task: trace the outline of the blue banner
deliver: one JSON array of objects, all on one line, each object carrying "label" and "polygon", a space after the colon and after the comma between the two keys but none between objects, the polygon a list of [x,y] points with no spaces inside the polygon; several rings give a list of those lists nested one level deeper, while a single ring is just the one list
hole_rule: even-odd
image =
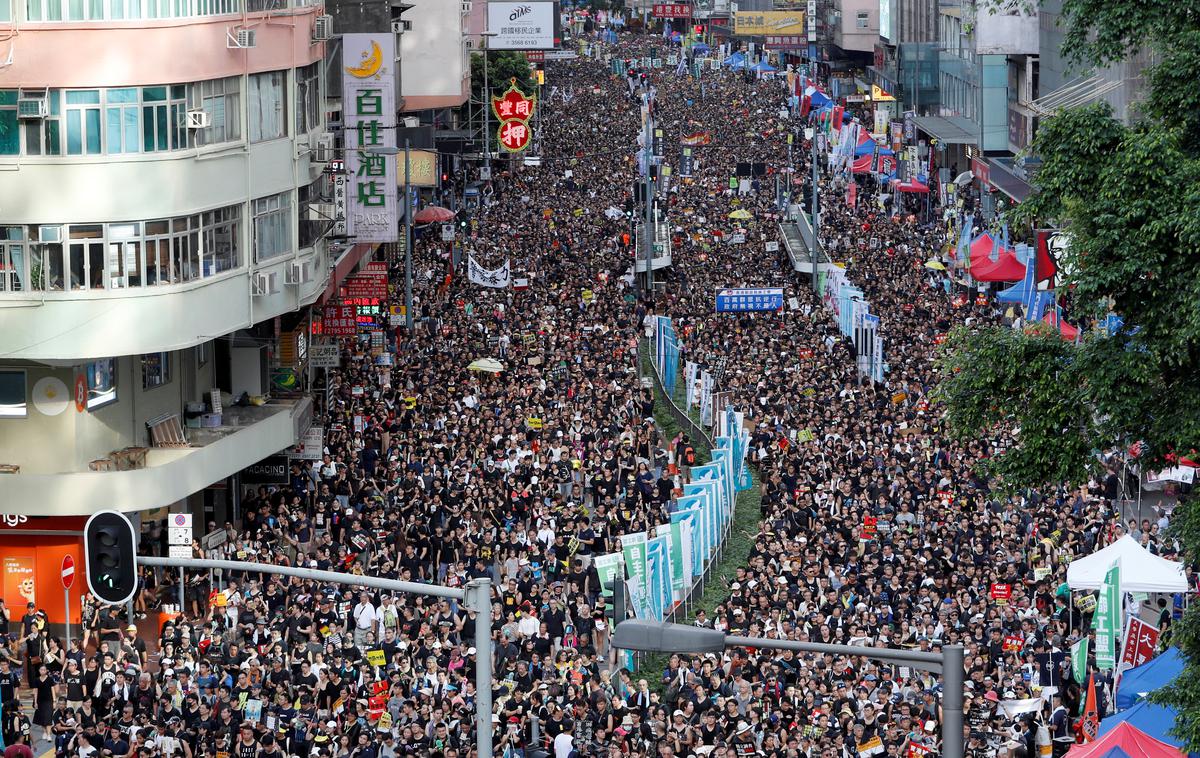
[{"label": "blue banner", "polygon": [[671,523],[689,524],[692,537],[691,544],[691,565],[694,576],[700,576],[704,571],[705,563],[702,559],[704,554],[703,549],[702,525],[701,510],[698,504],[698,498],[696,498],[696,504],[686,509],[681,509],[671,513]]},{"label": "blue banner", "polygon": [[784,308],[784,290],[780,288],[721,288],[716,291],[716,312],[779,311]]}]

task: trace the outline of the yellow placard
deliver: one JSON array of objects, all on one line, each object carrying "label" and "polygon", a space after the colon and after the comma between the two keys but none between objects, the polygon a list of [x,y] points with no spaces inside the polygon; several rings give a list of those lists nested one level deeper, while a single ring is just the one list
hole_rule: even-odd
[{"label": "yellow placard", "polygon": [[381,649],[375,649],[367,651],[366,656],[367,660],[370,665],[380,667],[386,665],[386,657],[384,651]]},{"label": "yellow placard", "polygon": [[541,418],[535,417],[529,417],[527,420],[527,425],[529,429],[534,430],[541,430],[543,427],[543,422]]},{"label": "yellow placard", "polygon": [[739,11],[734,13],[733,19],[734,25],[734,34],[744,36],[773,35],[793,35],[806,33],[805,18],[804,11]]},{"label": "yellow placard", "polygon": [[391,713],[388,711],[384,711],[378,720],[377,729],[382,730],[387,730],[391,728],[393,720]]}]

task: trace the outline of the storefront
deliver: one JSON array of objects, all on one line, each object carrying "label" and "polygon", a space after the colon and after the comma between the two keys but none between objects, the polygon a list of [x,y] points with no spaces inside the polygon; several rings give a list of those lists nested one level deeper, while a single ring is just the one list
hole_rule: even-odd
[{"label": "storefront", "polygon": [[61,627],[67,615],[62,579],[63,558],[68,555],[73,556],[75,567],[74,581],[70,595],[70,622],[78,626],[80,619],[80,599],[86,587],[82,536],[87,516],[43,517],[5,514],[0,519],[0,564],[3,570],[2,597],[15,625],[24,614],[28,603],[33,602],[37,609],[45,611],[49,624]]}]

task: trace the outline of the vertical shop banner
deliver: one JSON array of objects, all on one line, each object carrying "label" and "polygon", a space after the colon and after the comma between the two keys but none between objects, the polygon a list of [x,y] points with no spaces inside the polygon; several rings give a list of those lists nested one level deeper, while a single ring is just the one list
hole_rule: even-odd
[{"label": "vertical shop banner", "polygon": [[604,597],[611,598],[614,594],[606,587],[615,578],[623,580],[622,554],[616,553],[596,556],[593,560],[593,565],[597,572]]},{"label": "vertical shop banner", "polygon": [[395,242],[398,238],[397,164],[394,155],[383,154],[383,149],[396,147],[395,68],[395,35],[389,33],[343,34],[343,104],[346,133],[347,206],[346,233],[357,242]]},{"label": "vertical shop banner", "polygon": [[31,555],[8,555],[3,558],[3,597],[6,606],[14,611],[14,617],[23,614],[28,603],[37,603],[36,588],[35,557]]},{"label": "vertical shop banner", "polygon": [[1116,660],[1116,650],[1122,625],[1121,620],[1122,611],[1121,606],[1120,573],[1119,564],[1114,562],[1105,575],[1099,594],[1096,612],[1093,618],[1093,627],[1095,631],[1096,648],[1095,655],[1097,668],[1102,671],[1115,669]]},{"label": "vertical shop banner", "polygon": [[644,532],[623,535],[620,539],[630,588],[631,600],[638,618],[651,619],[648,592],[647,537]]}]

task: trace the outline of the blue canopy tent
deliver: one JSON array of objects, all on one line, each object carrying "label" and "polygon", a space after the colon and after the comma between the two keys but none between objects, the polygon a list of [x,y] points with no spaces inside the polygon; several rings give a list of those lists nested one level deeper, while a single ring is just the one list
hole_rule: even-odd
[{"label": "blue canopy tent", "polygon": [[751,70],[759,73],[776,72],[777,68],[770,66],[764,59],[752,66]]},{"label": "blue canopy tent", "polygon": [[[1099,735],[1105,735],[1120,724],[1125,722],[1149,736],[1178,748],[1182,749],[1183,741],[1172,733],[1175,723],[1177,713],[1175,709],[1142,701],[1128,709],[1102,719],[1099,728]],[[1190,753],[1191,758],[1200,758],[1200,754]]]},{"label": "blue canopy tent", "polygon": [[743,53],[738,52],[727,57],[721,64],[733,68],[742,68],[746,66],[746,59]]},{"label": "blue canopy tent", "polygon": [[1148,693],[1158,689],[1176,679],[1184,669],[1184,663],[1178,649],[1171,647],[1145,664],[1129,670],[1123,674],[1115,697],[1115,704],[1118,709],[1130,708]]}]

